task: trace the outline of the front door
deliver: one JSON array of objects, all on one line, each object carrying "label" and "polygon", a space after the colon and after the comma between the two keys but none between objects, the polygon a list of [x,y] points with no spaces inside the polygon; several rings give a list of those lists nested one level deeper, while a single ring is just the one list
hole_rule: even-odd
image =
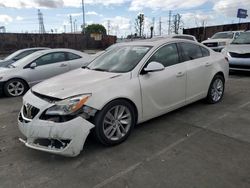
[{"label": "front door", "polygon": [[150,72],[146,74],[140,74],[139,78],[141,86],[142,99],[143,109],[143,115],[144,119],[150,119],[157,116],[161,115],[169,111],[184,105],[185,103],[186,78],[186,67],[185,63],[180,63],[179,53],[176,44],[167,44],[156,51],[151,57],[145,66],[149,63],[153,61],[158,62],[163,64],[165,68],[164,70],[156,72]]},{"label": "front door", "polygon": [[31,86],[36,84],[44,80],[57,75],[60,74],[64,73],[70,70],[68,63],[65,58],[65,53],[63,52],[54,52],[42,56],[35,60],[34,62],[35,62],[37,66],[33,68],[29,68],[29,71],[27,71],[29,80],[28,81]]}]

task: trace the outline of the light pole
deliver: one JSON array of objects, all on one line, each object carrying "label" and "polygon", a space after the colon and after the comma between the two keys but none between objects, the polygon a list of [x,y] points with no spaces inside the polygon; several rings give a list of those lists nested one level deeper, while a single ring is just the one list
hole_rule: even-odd
[{"label": "light pole", "polygon": [[82,27],[84,35],[85,33],[85,11],[84,0],[82,0],[82,10],[83,18],[83,22]]}]

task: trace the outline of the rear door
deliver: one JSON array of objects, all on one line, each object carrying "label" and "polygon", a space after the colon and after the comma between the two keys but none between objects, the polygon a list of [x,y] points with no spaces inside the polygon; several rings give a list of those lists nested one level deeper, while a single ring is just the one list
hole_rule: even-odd
[{"label": "rear door", "polygon": [[37,65],[35,68],[31,68],[27,67],[29,69],[28,73],[28,77],[30,85],[33,85],[44,80],[57,75],[60,74],[64,73],[70,70],[68,64],[67,60],[66,62],[66,57],[64,52],[53,52],[48,54],[47,54],[40,57],[34,61]]},{"label": "rear door", "polygon": [[70,70],[74,70],[73,69],[79,68],[85,65],[86,61],[86,60],[79,55],[75,54],[76,53],[66,52],[66,56]]},{"label": "rear door", "polygon": [[141,86],[142,97],[143,111],[143,115],[145,119],[149,119],[165,113],[171,110],[179,107],[185,104],[185,99],[186,77],[186,69],[185,64],[180,63],[180,60],[177,45],[174,43],[165,45],[160,48],[153,54],[144,67],[149,63],[153,61],[161,63],[165,66],[165,70],[156,72],[151,72],[144,74],[139,75],[139,78]]},{"label": "rear door", "polygon": [[205,96],[206,96],[208,89],[210,83],[209,83],[212,66],[212,62],[207,49],[193,43],[184,42],[178,44],[180,47],[181,51],[182,61],[186,63],[187,69],[187,82],[186,97],[187,103],[197,100]]}]

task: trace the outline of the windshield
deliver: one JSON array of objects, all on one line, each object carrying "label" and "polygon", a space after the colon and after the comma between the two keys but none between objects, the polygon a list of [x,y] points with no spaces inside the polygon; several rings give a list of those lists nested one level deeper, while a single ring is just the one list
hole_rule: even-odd
[{"label": "windshield", "polygon": [[250,32],[244,32],[246,33],[241,33],[236,39],[235,38],[231,44],[250,44]]},{"label": "windshield", "polygon": [[215,34],[210,38],[215,39],[232,39],[234,35],[231,31],[230,33],[217,33]]},{"label": "windshield", "polygon": [[2,62],[0,62],[0,67],[10,67],[12,63],[13,65],[14,61],[12,60],[5,60]]},{"label": "windshield", "polygon": [[131,71],[140,61],[146,54],[151,48],[152,47],[147,46],[121,46],[107,52],[102,55],[92,62],[87,68],[94,70],[101,71],[114,72],[118,72],[122,73]]},{"label": "windshield", "polygon": [[15,52],[6,57],[4,60],[10,60],[19,55],[22,51],[23,50],[19,50]]}]

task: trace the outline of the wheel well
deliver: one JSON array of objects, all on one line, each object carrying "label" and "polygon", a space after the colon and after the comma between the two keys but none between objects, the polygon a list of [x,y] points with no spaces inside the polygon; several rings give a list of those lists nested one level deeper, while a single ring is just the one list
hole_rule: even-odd
[{"label": "wheel well", "polygon": [[216,73],[215,76],[218,75],[222,76],[225,81],[225,78],[224,73],[220,71],[221,72]]},{"label": "wheel well", "polygon": [[29,85],[26,80],[25,80],[21,78],[17,78],[19,77],[15,78],[12,78],[6,81],[5,83],[9,82],[11,80],[15,79],[22,80],[26,85],[28,89],[30,88]]},{"label": "wheel well", "polygon": [[135,111],[135,121],[137,124],[138,118],[138,110],[135,104],[134,103],[134,102],[127,98],[117,98],[113,100],[108,103],[118,100],[121,100],[129,102],[133,107]]}]

